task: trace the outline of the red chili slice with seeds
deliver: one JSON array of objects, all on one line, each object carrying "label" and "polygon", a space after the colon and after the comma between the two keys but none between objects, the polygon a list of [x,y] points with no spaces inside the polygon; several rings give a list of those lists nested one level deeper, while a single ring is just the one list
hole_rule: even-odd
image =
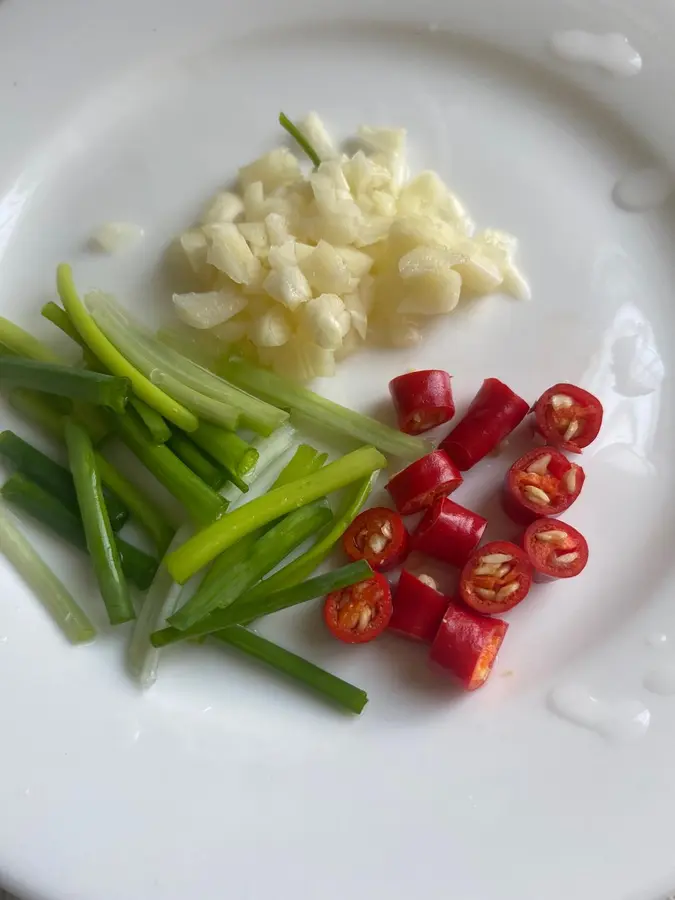
[{"label": "red chili slice with seeds", "polygon": [[534,581],[548,581],[561,578],[570,578],[579,575],[587,565],[589,553],[588,545],[583,535],[571,526],[556,519],[545,518],[534,521],[526,530],[523,537],[523,547],[534,569]]},{"label": "red chili slice with seeds", "polygon": [[416,461],[393,477],[386,487],[400,514],[406,516],[422,511],[432,505],[437,498],[449,495],[464,482],[460,471],[444,451],[437,450]]},{"label": "red chili slice with seeds", "polygon": [[571,462],[554,447],[546,446],[529,451],[512,465],[507,474],[502,497],[503,507],[508,516],[520,524],[528,524],[541,516],[556,517],[569,509],[581,492],[585,479],[584,470],[578,465]]},{"label": "red chili slice with seeds", "polygon": [[430,651],[430,659],[448,670],[460,680],[465,690],[472,691],[482,686],[490,675],[509,626],[506,622],[478,614],[451,601],[446,612]]},{"label": "red chili slice with seeds", "polygon": [[526,597],[531,587],[533,576],[533,568],[527,555],[520,547],[508,541],[494,541],[483,546],[473,554],[462,571],[460,577],[459,590],[461,598],[467,605],[478,612],[488,615],[503,613],[513,608]]},{"label": "red chili slice with seeds", "polygon": [[353,560],[365,559],[375,571],[386,571],[400,564],[407,557],[409,549],[409,537],[401,518],[395,511],[382,507],[367,509],[355,518],[343,536],[343,547],[348,557]]},{"label": "red chili slice with seeds", "polygon": [[579,453],[594,441],[600,430],[603,418],[603,407],[598,398],[576,385],[565,383],[559,383],[550,388],[539,398],[534,408],[537,429],[543,436],[547,443],[573,453]]},{"label": "red chili slice with seeds", "polygon": [[451,420],[455,412],[455,405],[453,400],[450,374],[441,370],[427,370],[407,373],[392,380],[388,385],[396,411],[400,430],[408,434],[417,435]]},{"label": "red chili slice with seeds", "polygon": [[376,573],[373,578],[358,583],[330,594],[326,597],[323,614],[326,625],[334,636],[343,642],[352,644],[369,642],[379,636],[388,626],[393,610],[390,586],[384,576]]},{"label": "red chili slice with seeds", "polygon": [[414,640],[429,642],[434,640],[450,600],[438,590],[433,579],[423,575],[418,577],[404,570],[401,575],[393,597],[393,614],[390,621],[389,629]]}]

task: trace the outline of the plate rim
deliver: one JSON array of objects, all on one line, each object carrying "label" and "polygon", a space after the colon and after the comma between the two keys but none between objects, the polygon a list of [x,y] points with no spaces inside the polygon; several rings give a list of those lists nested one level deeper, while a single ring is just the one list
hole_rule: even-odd
[{"label": "plate rim", "polygon": [[[13,142],[0,147],[0,198],[6,195],[17,172],[23,172],[28,157],[32,174],[48,172],[48,153],[29,150],[60,131],[56,124],[84,112],[111,78],[128,67],[128,78],[145,77],[149,68],[174,58],[181,40],[185,51],[200,47],[209,28],[195,24],[197,10],[213,16],[216,0],[194,0],[190,6],[173,4],[169,12],[160,0],[119,0],[115,15],[105,0],[90,0],[87,21],[82,20],[79,0],[66,0],[58,6],[46,0],[31,0],[23,5],[0,0],[0,102],[19,124]],[[643,73],[632,81],[613,81],[581,68],[568,75],[570,81],[615,112],[619,118],[631,117],[644,92],[665,97],[668,85],[675,85],[675,63],[667,61],[668,41],[655,41],[654,32],[661,22],[664,32],[675,35],[675,7],[664,0],[645,0],[638,15],[629,0],[554,3],[537,17],[531,15],[535,0],[512,0],[509,22],[499,18],[479,25],[476,9],[499,10],[499,0],[476,0],[471,8],[453,0],[454,5],[436,0],[420,0],[413,9],[406,0],[323,0],[314,17],[326,22],[350,16],[371,17],[425,29],[431,22],[442,27],[449,21],[455,30],[477,36],[489,43],[500,43],[531,61],[559,71],[559,64],[549,58],[546,40],[550,35],[553,20],[563,29],[583,19],[586,27],[596,30],[611,19],[611,29],[628,32],[636,43],[651,47]],[[233,24],[232,32],[243,34],[263,18],[269,25],[288,17],[288,10],[299,17],[311,5],[309,0],[289,0],[283,13],[273,0],[254,0]],[[39,871],[13,874],[0,846],[0,875],[19,893],[41,900],[60,900],[67,895],[58,889],[48,891]],[[675,168],[675,123],[644,114],[633,120]],[[129,35],[117,19],[122,9],[134,9],[136,32]],[[79,57],[58,79],[50,78],[50,69],[77,53]],[[57,48],[44,41],[52,29],[66,36]],[[219,24],[225,25],[236,8],[233,3],[219,10]],[[80,75],[99,61],[83,94]],[[120,53],[108,60],[111,42],[120,39]],[[42,64],[31,72],[31,62],[39,52]],[[4,248],[0,232],[0,261]],[[149,56],[143,55],[143,48],[150,48]],[[44,115],[47,100],[51,111]]]}]

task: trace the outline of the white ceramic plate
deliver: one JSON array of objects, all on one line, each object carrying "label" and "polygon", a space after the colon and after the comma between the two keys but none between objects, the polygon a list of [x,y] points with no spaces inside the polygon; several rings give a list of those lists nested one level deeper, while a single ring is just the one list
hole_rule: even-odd
[{"label": "white ceramic plate", "polygon": [[[673,605],[673,207],[626,215],[611,202],[616,179],[655,160],[675,162],[675,7],[667,0],[0,0],[0,312],[46,334],[37,310],[52,295],[56,264],[73,261],[79,283],[113,290],[148,318],[168,299],[158,275],[161,252],[237,165],[273,145],[279,138],[275,115],[318,109],[338,136],[351,134],[360,122],[406,125],[415,168],[435,168],[450,181],[480,223],[507,228],[522,239],[522,262],[535,290],[529,306],[498,297],[444,323],[418,351],[361,354],[324,389],[349,404],[372,410],[385,396],[388,379],[410,366],[447,366],[454,373],[460,402],[468,400],[483,377],[496,374],[531,399],[551,382],[580,381],[605,401],[606,425],[585,462],[588,478],[583,498],[568,516],[592,543],[592,562],[578,583],[544,588],[511,616],[512,628],[490,685],[474,696],[464,697],[427,672],[421,649],[391,640],[355,650],[330,642],[315,610],[278,617],[263,630],[370,691],[366,714],[354,721],[323,706],[237,657],[201,647],[168,654],[157,687],[141,696],[122,671],[123,641],[108,633],[92,647],[70,650],[10,569],[0,564],[0,881],[29,896],[52,900],[423,897],[429,900],[653,900],[674,885],[672,748],[675,740],[675,698],[648,694],[642,682],[659,654],[675,653],[675,609]],[[577,681],[602,698],[639,701],[652,713],[644,739],[621,744],[577,728],[546,710],[550,690]],[[645,60],[637,78],[619,78],[593,67],[562,62],[550,52],[555,31],[624,32]],[[130,219],[147,227],[147,240],[124,258],[94,258],[82,248],[93,227],[109,219]],[[507,459],[494,459],[472,474],[463,495],[467,504],[495,511],[492,498]],[[49,558],[84,603],[92,591],[82,563],[42,535],[35,535]],[[671,635],[671,650],[649,647],[648,636]],[[4,407],[1,423],[17,424]]]}]

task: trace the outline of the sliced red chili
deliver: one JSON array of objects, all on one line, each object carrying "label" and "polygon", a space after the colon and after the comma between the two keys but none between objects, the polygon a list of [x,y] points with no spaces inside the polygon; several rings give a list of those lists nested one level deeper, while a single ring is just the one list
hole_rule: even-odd
[{"label": "sliced red chili", "polygon": [[437,450],[416,461],[393,477],[386,486],[388,491],[401,515],[411,515],[429,507],[438,497],[447,496],[459,487],[464,482],[461,473],[443,450]]},{"label": "sliced red chili", "polygon": [[554,579],[574,577],[581,573],[587,564],[589,552],[586,540],[582,534],[571,526],[556,519],[545,518],[534,521],[526,530],[523,537],[523,547],[534,569],[534,581],[549,581]]},{"label": "sliced red chili", "polygon": [[324,606],[324,619],[327,626],[334,636],[345,643],[365,643],[379,636],[387,627],[391,618],[393,609],[390,585],[383,576],[376,573],[372,578],[330,594],[326,598]]},{"label": "sliced red chili", "polygon": [[506,385],[497,379],[487,378],[463,418],[441,443],[440,448],[444,449],[462,472],[471,468],[499,445],[517,426],[529,412],[529,405]]},{"label": "sliced red chili", "polygon": [[494,541],[483,546],[474,553],[464,567],[460,576],[459,590],[461,598],[467,605],[478,612],[488,615],[503,613],[513,608],[526,597],[532,585],[533,569],[527,554],[518,546],[508,541]]},{"label": "sliced red chili", "polygon": [[424,516],[412,536],[411,544],[413,549],[444,561],[461,568],[478,545],[487,526],[487,519],[461,506],[448,498],[437,499]]},{"label": "sliced red chili", "polygon": [[550,388],[539,398],[534,408],[537,429],[544,437],[547,443],[573,453],[581,453],[583,449],[595,440],[601,428],[603,417],[603,407],[598,398],[576,385],[565,383],[559,383]]},{"label": "sliced red chili", "polygon": [[580,494],[585,480],[585,474],[582,468],[569,460],[553,447],[547,446],[529,451],[512,465],[507,474],[502,497],[504,511],[516,522],[527,524],[542,516],[555,517],[561,514],[571,506]]},{"label": "sliced red chili", "polygon": [[417,435],[451,420],[455,412],[455,405],[453,400],[450,374],[441,370],[423,370],[404,374],[392,380],[389,384],[389,388],[397,414],[399,430],[412,435]]},{"label": "sliced red chili", "polygon": [[436,635],[450,600],[436,589],[431,579],[425,580],[404,570],[401,575],[393,597],[393,614],[390,621],[389,629],[409,638],[430,643]]},{"label": "sliced red chili", "polygon": [[467,691],[472,691],[482,686],[490,675],[499,650],[508,629],[508,624],[502,620],[480,615],[451,601],[445,614],[430,651],[430,659],[452,672],[461,682]]},{"label": "sliced red chili", "polygon": [[348,557],[353,560],[365,559],[375,571],[386,571],[400,564],[407,556],[409,549],[409,537],[401,518],[395,511],[382,507],[378,507],[366,510],[357,516],[343,535],[343,547]]}]

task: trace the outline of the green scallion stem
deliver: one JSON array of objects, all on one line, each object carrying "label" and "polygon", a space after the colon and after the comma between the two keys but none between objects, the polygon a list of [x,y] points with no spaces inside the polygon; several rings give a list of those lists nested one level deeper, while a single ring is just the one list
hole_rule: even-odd
[{"label": "green scallion stem", "polygon": [[[190,583],[186,584],[183,589],[187,598],[199,592],[208,592],[219,582],[226,580],[227,574],[249,557],[256,543],[269,527],[267,526],[250,533],[245,537],[219,555],[203,577],[197,591],[190,591]],[[290,446],[294,431],[286,424],[271,437],[257,439],[260,457],[257,467],[246,476],[253,482]],[[316,460],[303,451],[299,456],[297,452],[281,471],[273,487],[287,483],[288,476],[292,474],[297,478],[309,474],[315,470]],[[241,503],[242,494],[233,499],[233,508]],[[178,608],[185,605],[186,601],[178,603]]]},{"label": "green scallion stem", "polygon": [[229,606],[223,609],[217,609],[187,629],[166,628],[153,634],[152,639],[153,645],[159,647],[186,639],[202,637],[236,625],[247,624],[256,619],[323,596],[372,577],[373,571],[365,561],[361,560],[308,580],[300,584],[272,593],[257,593],[251,601],[251,591],[247,591]]},{"label": "green scallion stem", "polygon": [[300,478],[319,470],[323,465],[327,458],[327,454],[321,454],[314,448],[307,444],[300,444],[297,448],[293,456],[281,472],[272,486],[272,489],[284,486]]},{"label": "green scallion stem", "polygon": [[36,552],[20,530],[4,502],[0,501],[0,551],[14,567],[31,588],[71,643],[83,643],[93,640],[97,633],[89,619],[62,583]]},{"label": "green scallion stem", "polygon": [[[210,591],[212,586],[226,577],[227,573],[233,569],[249,557],[254,546],[266,529],[260,529],[252,532],[222,553],[201,578],[190,579],[181,589],[179,598],[172,611],[185,605],[195,593]],[[255,469],[250,471],[245,477],[249,485],[253,483],[265,473],[269,468],[291,445],[294,435],[294,430],[290,425],[285,425],[266,438],[259,437],[254,440],[254,445],[259,453],[259,459]],[[221,492],[222,497],[231,496],[232,510],[242,503],[244,495],[230,483]],[[293,461],[291,460],[282,471],[278,478],[282,478]],[[191,532],[182,536],[176,547],[191,535]],[[307,474],[296,466],[297,475]],[[196,579],[199,587],[193,586]]]},{"label": "green scallion stem", "polygon": [[317,152],[307,138],[293,122],[282,112],[279,113],[279,123],[295,140],[311,161],[316,169],[321,165],[321,160]]},{"label": "green scallion stem", "polygon": [[[109,424],[102,409],[84,404],[78,401],[73,402],[65,397],[59,397],[52,393],[51,398],[42,397],[43,403],[48,406],[51,413],[72,414],[87,427],[94,441],[98,443],[109,431]],[[11,345],[10,350],[15,357],[23,357],[38,363],[63,365],[64,361],[41,342],[6,319],[0,319],[0,328]],[[26,391],[26,395],[32,394],[34,401],[33,406],[37,408],[37,402],[41,397],[40,393]],[[0,342],[0,351],[4,345]],[[21,387],[15,391],[24,391]],[[21,402],[20,396],[17,405]]]},{"label": "green scallion stem", "polygon": [[[156,629],[164,627],[167,618],[176,608],[180,594],[180,588],[173,580],[164,565],[161,564],[149,589],[134,626],[126,655],[127,665],[132,675],[143,688],[149,688],[156,680],[160,657],[160,650],[151,645],[150,636]],[[170,549],[180,544],[191,531],[191,526],[187,522],[179,529],[170,545]]]},{"label": "green scallion stem", "polygon": [[[155,631],[164,627],[167,619],[179,606],[184,605],[184,597],[189,597],[189,584],[180,588],[173,580],[163,564],[159,569],[154,581],[149,590],[136,622],[127,654],[128,667],[141,686],[146,688],[152,685],[156,679],[160,660],[160,650],[152,646],[149,636]],[[294,437],[294,429],[287,423],[268,437],[259,437],[254,440],[254,445],[259,453],[259,460],[254,470],[246,476],[249,485],[260,478],[279,457],[290,447]],[[230,553],[237,552],[233,565],[245,558],[257,538],[254,533],[223,553],[207,574],[207,579]],[[193,533],[190,524],[184,524],[176,534],[169,548],[169,552],[182,544]],[[238,495],[232,496],[233,505],[240,503],[243,495],[237,491]],[[234,486],[226,485],[223,495]],[[249,549],[245,546],[250,538]]]},{"label": "green scallion stem", "polygon": [[40,341],[20,327],[4,317],[0,317],[0,344],[4,344],[14,355],[48,363],[58,363],[63,362],[58,355]]},{"label": "green scallion stem", "polygon": [[223,353],[223,344],[210,331],[205,334],[203,330],[198,330],[182,325],[178,327],[163,327],[156,332],[155,336],[158,341],[204,369],[209,369]]},{"label": "green scallion stem", "polygon": [[227,607],[281,562],[294,550],[333,517],[326,501],[319,501],[289,514],[257,540],[246,557],[234,566],[229,565],[218,577],[214,576],[204,583],[193,596],[169,621],[173,627],[184,630],[206,616],[217,607],[222,608]]},{"label": "green scallion stem", "polygon": [[161,415],[154,409],[142,400],[132,395],[128,401],[135,411],[150,435],[150,439],[156,444],[163,444],[167,442],[171,435],[171,430]]},{"label": "green scallion stem", "polygon": [[199,447],[186,435],[181,432],[175,431],[167,444],[170,450],[180,459],[199,477],[212,489],[218,491],[224,486],[228,479],[227,474],[205,455]]},{"label": "green scallion stem", "polygon": [[[10,321],[0,317],[0,331],[8,343],[4,343],[0,338],[0,358],[26,359],[49,364],[63,364],[64,360],[39,340]],[[68,398],[52,396],[48,401],[53,409],[64,414],[69,414],[72,410],[72,403]],[[5,378],[0,384],[9,386],[11,382]]]},{"label": "green scallion stem", "polygon": [[[74,512],[41,486],[19,473],[15,473],[2,485],[1,493],[5,499],[31,516],[64,540],[87,553],[87,543],[79,512]],[[159,563],[149,555],[116,536],[115,540],[120,556],[123,573],[141,590],[146,590],[152,582]]]},{"label": "green scallion stem", "polygon": [[[87,368],[106,374],[110,374],[89,349],[65,311],[51,300],[43,306],[41,314],[55,325],[76,343],[82,347]],[[167,424],[159,413],[135,395],[130,395],[129,401],[148,431],[152,440],[156,443],[164,443],[169,439],[171,432]]]},{"label": "green scallion stem", "polygon": [[34,481],[58,499],[64,505],[72,511],[78,511],[75,489],[70,471],[54,461],[13,432],[8,430],[0,432],[0,456],[12,463],[16,469],[28,478]]},{"label": "green scallion stem", "polygon": [[[98,295],[87,300],[92,315],[101,330],[126,358],[151,380],[171,379],[172,389],[177,391],[187,387],[197,393],[238,411],[243,425],[266,437],[288,420],[287,413],[242,391],[163,344],[137,322],[110,297]],[[200,418],[212,421],[212,416],[203,408]],[[198,403],[198,398],[191,394],[190,402]],[[227,427],[228,422],[214,420]]]},{"label": "green scallion stem", "polygon": [[45,397],[37,392],[20,389],[13,389],[8,396],[8,401],[15,410],[28,418],[53,437],[62,439],[65,420],[62,413],[50,406]]},{"label": "green scallion stem", "polygon": [[114,377],[58,364],[44,363],[24,358],[0,357],[0,378],[6,384],[81,401],[96,406],[104,406],[118,413],[123,413],[129,397],[130,383],[128,379]]},{"label": "green scallion stem", "polygon": [[[133,519],[148,536],[160,555],[164,554],[172,539],[175,530],[167,519],[166,515],[148,495],[145,491],[132,482],[110,463],[99,453],[95,453],[95,459],[97,468],[105,488],[113,492],[114,496],[119,499],[131,513]],[[107,498],[106,503],[110,512],[110,506]]]},{"label": "green scallion stem", "polygon": [[236,433],[223,430],[209,423],[200,423],[199,427],[191,436],[195,443],[226,469],[235,484],[244,492],[248,492],[248,484],[242,479],[255,468],[259,457],[258,451],[240,437]]},{"label": "green scallion stem", "polygon": [[[252,442],[252,446],[259,452],[259,458],[255,468],[245,475],[242,480],[250,487],[258,478],[292,446],[295,436],[295,429],[289,424],[285,424],[267,437],[257,436]],[[221,495],[233,504],[239,504],[244,498],[244,494],[230,482],[220,491]]]},{"label": "green scallion stem", "polygon": [[[65,417],[61,411],[53,407],[45,396],[38,392],[17,388],[9,393],[8,398],[10,405],[19,412],[27,417],[51,435],[62,440],[65,426]],[[95,445],[99,443],[110,433],[110,428],[107,418],[101,409],[94,407],[77,407],[72,414],[75,419],[86,428]]]},{"label": "green scallion stem", "polygon": [[85,428],[89,434],[94,444],[97,445],[110,435],[113,429],[112,420],[112,415],[106,408],[93,406],[75,401],[69,417]]},{"label": "green scallion stem", "polygon": [[216,633],[213,637],[220,642],[231,646],[281,672],[325,698],[353,713],[361,714],[368,700],[366,692],[329,673],[312,663],[241,626],[236,626]]},{"label": "green scallion stem", "polygon": [[180,402],[202,421],[205,421],[224,428],[235,430],[239,427],[241,416],[240,411],[230,404],[203,394],[188,385],[184,384],[181,380],[159,369],[153,369],[149,375],[151,382],[164,390],[167,394]]},{"label": "green scallion stem", "polygon": [[123,574],[141,591],[147,591],[155,578],[159,565],[159,561],[134,545],[116,536],[116,545],[119,553]]},{"label": "green scallion stem", "polygon": [[111,624],[121,624],[136,617],[121,565],[120,557],[114,538],[108,514],[102,494],[100,478],[96,465],[94,449],[90,438],[85,429],[73,421],[67,421],[65,428],[65,439],[88,549],[101,593]]},{"label": "green scallion stem", "polygon": [[328,430],[345,434],[363,443],[372,445],[384,453],[406,460],[414,460],[429,452],[431,445],[422,438],[404,434],[369,417],[329,400],[270,371],[262,369],[242,360],[224,362],[219,373],[229,382],[267,401],[320,424]]},{"label": "green scallion stem", "polygon": [[275,592],[301,583],[313,573],[316,569],[329,555],[348,527],[362,508],[369,496],[379,473],[375,472],[369,476],[346,489],[342,503],[332,522],[328,524],[318,536],[316,543],[303,554],[253,588],[248,594],[248,599],[253,602],[271,592]]},{"label": "green scallion stem", "polygon": [[209,598],[213,592],[218,592],[227,577],[228,572],[238,570],[247,560],[262,532],[253,532],[223,552],[201,578],[197,575],[180,588],[180,593],[171,615],[182,609],[190,603],[201,606],[203,597]]},{"label": "green scallion stem", "polygon": [[128,413],[118,419],[120,435],[125,443],[155,477],[185,508],[195,523],[202,525],[210,523],[221,516],[227,508],[227,501],[222,498],[196,475],[165,445],[155,445],[147,439],[139,423]]},{"label": "green scallion stem", "polygon": [[[74,484],[70,471],[57,463],[11,431],[5,431],[0,434],[0,455],[12,463],[18,471],[42,487],[54,496],[75,515],[79,515],[79,511]],[[114,532],[119,531],[128,520],[129,510],[113,489],[104,486],[104,496]],[[106,486],[107,480],[103,479]]]},{"label": "green scallion stem", "polygon": [[[259,591],[252,598],[249,591],[227,610],[222,611],[226,628],[236,624],[247,625],[260,618],[304,603],[310,600],[323,597],[331,593],[372,578],[374,572],[365,560],[359,560],[309,579],[271,594],[262,595]],[[229,611],[230,622],[224,614]],[[211,615],[219,615],[220,610]]]},{"label": "green scallion stem", "polygon": [[128,361],[107,338],[95,323],[77,294],[70,266],[62,263],[57,270],[57,286],[62,303],[72,322],[90,349],[106,368],[115,375],[130,379],[135,394],[167,419],[186,431],[194,431],[198,425],[196,417],[154,385],[132,365]]},{"label": "green scallion stem", "polygon": [[265,495],[252,500],[199,532],[169,556],[166,561],[170,571],[176,581],[182,584],[226,549],[246,535],[266,525],[285,514],[302,507],[370,474],[386,465],[386,459],[373,447],[363,447],[348,454],[306,477],[284,486],[276,488]]},{"label": "green scallion stem", "polygon": [[50,301],[41,308],[41,315],[53,324],[83,349],[89,349],[73,324],[68,314],[59,305],[52,301]]}]

